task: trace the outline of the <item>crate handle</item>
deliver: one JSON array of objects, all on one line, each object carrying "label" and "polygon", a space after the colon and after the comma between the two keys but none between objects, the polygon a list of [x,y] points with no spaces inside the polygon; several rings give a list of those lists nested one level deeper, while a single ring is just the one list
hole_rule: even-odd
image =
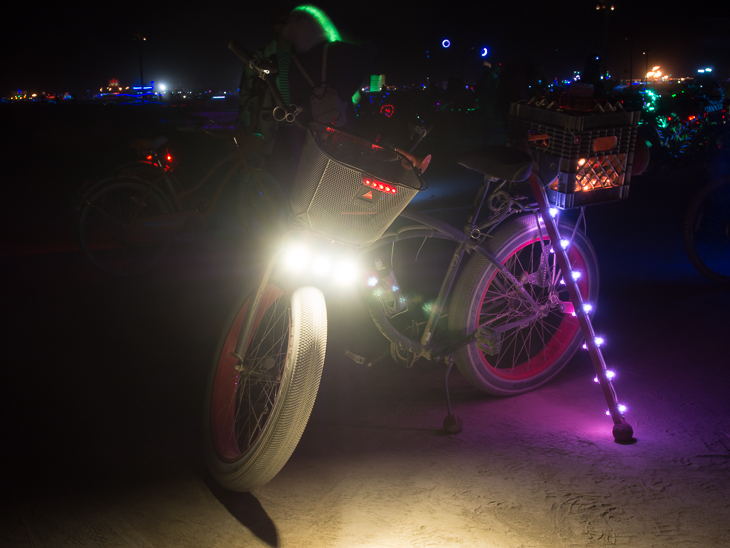
[{"label": "crate handle", "polygon": [[533,134],[530,132],[528,132],[528,141],[534,144],[543,148],[547,148],[549,138],[550,138],[549,134]]}]

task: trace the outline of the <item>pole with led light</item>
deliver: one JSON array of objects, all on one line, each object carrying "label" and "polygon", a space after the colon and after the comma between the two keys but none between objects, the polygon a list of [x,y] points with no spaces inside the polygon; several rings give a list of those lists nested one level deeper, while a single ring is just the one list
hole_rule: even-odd
[{"label": "pole with led light", "polygon": [[613,437],[618,442],[629,442],[633,437],[633,428],[625,419],[622,414],[625,408],[618,403],[615,391],[611,383],[608,371],[599,347],[603,343],[603,339],[595,335],[589,315],[591,307],[584,303],[576,282],[580,277],[580,273],[571,269],[567,254],[571,242],[566,239],[561,239],[555,219],[559,210],[550,206],[542,183],[534,172],[529,176],[529,182],[537,200],[540,211],[551,242],[561,242],[558,246],[553,245],[553,250],[559,266],[564,275],[563,280],[566,286],[577,318],[593,363],[597,378],[608,406],[608,413],[613,421]]}]

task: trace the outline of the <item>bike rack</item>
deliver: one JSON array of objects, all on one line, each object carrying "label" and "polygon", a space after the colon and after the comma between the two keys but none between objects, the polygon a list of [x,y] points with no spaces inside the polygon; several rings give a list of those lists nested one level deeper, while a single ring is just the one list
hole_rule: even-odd
[{"label": "bike rack", "polygon": [[[619,409],[615,391],[608,376],[605,362],[596,339],[590,318],[584,309],[582,297],[578,290],[576,281],[573,277],[566,250],[560,245],[553,245],[553,250],[562,272],[577,317],[600,385],[607,404],[609,413],[614,423],[613,434],[615,441],[625,443],[633,441],[633,428],[625,419]],[[550,205],[543,184],[533,172],[528,179],[537,201],[540,211],[551,242],[561,242],[558,228],[553,217],[550,213]]]}]

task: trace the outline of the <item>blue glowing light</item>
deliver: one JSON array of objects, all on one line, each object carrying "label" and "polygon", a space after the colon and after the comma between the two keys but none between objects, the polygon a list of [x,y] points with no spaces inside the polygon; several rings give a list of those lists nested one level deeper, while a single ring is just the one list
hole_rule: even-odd
[{"label": "blue glowing light", "polygon": [[488,53],[488,50],[485,46],[483,49],[482,47],[481,55],[482,57],[486,57]]},{"label": "blue glowing light", "polygon": [[448,39],[444,39],[441,44],[442,44],[442,47],[447,48],[451,45],[450,41]]}]

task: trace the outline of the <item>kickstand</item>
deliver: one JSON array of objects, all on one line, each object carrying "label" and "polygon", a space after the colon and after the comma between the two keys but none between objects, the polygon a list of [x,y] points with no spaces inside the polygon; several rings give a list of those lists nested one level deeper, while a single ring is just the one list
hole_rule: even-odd
[{"label": "kickstand", "polygon": [[447,415],[443,422],[443,429],[449,434],[455,434],[462,431],[463,423],[461,418],[452,414],[450,401],[449,386],[448,384],[449,376],[454,364],[454,359],[452,355],[449,360],[445,377],[445,387],[447,411]]}]

